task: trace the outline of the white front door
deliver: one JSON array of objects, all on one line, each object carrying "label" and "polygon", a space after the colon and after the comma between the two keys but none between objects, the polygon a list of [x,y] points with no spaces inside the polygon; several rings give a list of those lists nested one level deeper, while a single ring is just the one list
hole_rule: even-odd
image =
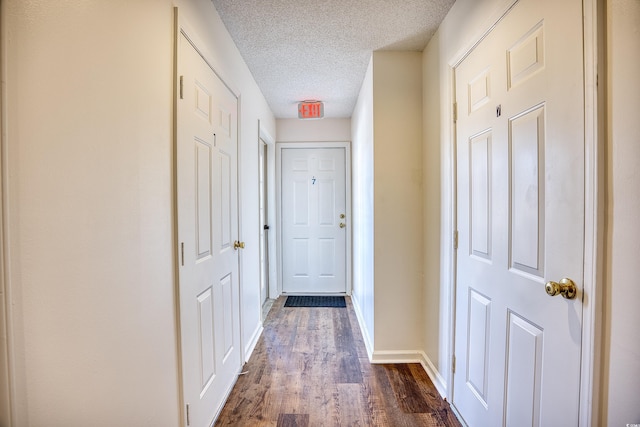
[{"label": "white front door", "polygon": [[178,69],[182,87],[177,102],[177,202],[179,257],[179,305],[183,394],[185,419],[192,426],[209,426],[234,382],[241,365],[239,311],[238,255],[233,244],[238,235],[237,184],[237,100],[184,36],[180,34]]},{"label": "white front door", "polygon": [[[455,362],[453,403],[469,426],[578,426],[581,351],[584,211],[584,160],[582,18],[581,0],[521,0],[455,70],[457,113],[457,225],[459,232],[456,281]],[[579,289],[574,300],[545,293],[545,282],[571,278]]]},{"label": "white front door", "polygon": [[346,148],[339,148],[282,148],[281,153],[281,215],[282,221],[283,293],[346,293],[346,234],[348,229],[346,205]]}]

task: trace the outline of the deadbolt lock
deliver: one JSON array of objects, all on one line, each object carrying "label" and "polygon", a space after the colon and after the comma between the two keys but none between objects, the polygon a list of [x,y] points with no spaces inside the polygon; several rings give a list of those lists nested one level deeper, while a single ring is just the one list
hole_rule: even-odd
[{"label": "deadbolt lock", "polygon": [[340,214],[340,219],[344,219],[345,218],[345,214]]}]

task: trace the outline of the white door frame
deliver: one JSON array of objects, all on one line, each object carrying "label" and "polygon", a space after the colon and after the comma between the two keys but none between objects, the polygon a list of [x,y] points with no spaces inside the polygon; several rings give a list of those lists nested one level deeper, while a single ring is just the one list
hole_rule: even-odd
[{"label": "white door frame", "polygon": [[259,140],[263,140],[267,145],[267,192],[266,196],[267,200],[267,222],[270,228],[269,231],[270,237],[267,241],[268,246],[267,250],[269,262],[268,279],[269,286],[267,290],[267,298],[276,299],[279,294],[278,285],[278,272],[277,265],[278,263],[276,238],[279,228],[277,224],[276,204],[276,189],[275,170],[276,144],[274,139],[258,119],[259,135]]},{"label": "white door frame", "polygon": [[[583,302],[582,348],[580,390],[579,425],[583,427],[595,425],[599,418],[600,352],[602,309],[603,237],[604,202],[602,196],[604,189],[603,157],[599,154],[604,151],[602,127],[604,110],[601,106],[602,93],[598,91],[597,82],[598,71],[603,69],[603,52],[597,48],[603,37],[602,14],[597,0],[582,0],[583,6],[585,135],[585,226]],[[455,103],[455,69],[519,0],[505,0],[493,15],[488,27],[448,61],[448,106]],[[448,189],[450,201],[448,236],[455,236],[457,214],[456,127],[453,117],[453,109],[447,109],[441,113],[447,116],[450,124],[448,162],[450,188]],[[448,337],[450,360],[455,356],[456,255],[452,239],[443,252],[447,254],[444,264],[448,267],[444,272],[449,282],[449,314]],[[448,385],[446,395],[453,402],[453,364],[450,364],[446,377]]]},{"label": "white door frame", "polygon": [[[281,278],[283,269],[282,242],[282,224],[281,203],[282,171],[281,167],[282,161],[282,149],[291,148],[300,148],[304,149],[321,148],[345,148],[345,158],[346,214],[347,224],[352,224],[351,193],[351,142],[278,142],[276,145],[276,180],[277,184],[276,199],[277,230],[280,230],[277,234],[277,276],[280,280],[277,281],[277,295],[281,295],[283,287]],[[346,237],[346,294],[351,296],[352,286],[352,227],[348,227],[348,231]]]}]

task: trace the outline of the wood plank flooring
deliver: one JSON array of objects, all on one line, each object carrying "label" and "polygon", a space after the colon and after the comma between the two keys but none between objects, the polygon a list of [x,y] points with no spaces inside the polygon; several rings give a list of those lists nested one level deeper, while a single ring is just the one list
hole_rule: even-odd
[{"label": "wood plank flooring", "polygon": [[215,425],[220,426],[310,427],[323,426],[381,426],[400,427],[435,426],[456,427],[461,426],[447,403],[441,399],[433,384],[419,364],[373,365],[369,363],[351,301],[347,297],[347,308],[283,308],[286,297],[280,297],[274,304],[265,321],[264,332],[229,397]]}]

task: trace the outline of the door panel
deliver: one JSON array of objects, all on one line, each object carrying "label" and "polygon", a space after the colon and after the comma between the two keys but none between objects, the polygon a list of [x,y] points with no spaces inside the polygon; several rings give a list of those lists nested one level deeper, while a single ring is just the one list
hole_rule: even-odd
[{"label": "door panel", "polygon": [[545,133],[544,124],[545,111],[544,106],[540,106],[519,115],[509,120],[509,148],[511,153],[510,160],[510,180],[511,196],[510,234],[511,238],[510,251],[510,265],[513,270],[531,274],[538,277],[544,277],[544,250],[545,246],[544,219],[545,207],[540,201],[545,201],[544,162]]},{"label": "door panel", "polygon": [[197,240],[197,259],[202,259],[212,254],[212,241],[211,228],[212,224],[211,197],[212,192],[211,183],[212,166],[210,160],[212,158],[211,147],[208,143],[196,139],[195,144],[196,159],[195,163],[196,179],[196,198],[197,230],[196,234]]},{"label": "door panel", "polygon": [[282,184],[281,191],[282,197],[283,293],[346,293],[346,157],[345,148],[282,148],[281,152]]},{"label": "door panel", "polygon": [[472,391],[483,405],[487,406],[487,397],[489,380],[488,375],[490,331],[491,307],[491,300],[470,288],[469,291],[468,326],[469,334],[468,351],[469,357],[467,358],[466,373],[468,380],[468,385]]},{"label": "door panel", "polygon": [[212,289],[210,286],[201,294],[197,296],[198,318],[198,323],[197,328],[199,332],[199,339],[198,344],[201,362],[200,369],[201,384],[200,393],[205,392],[212,380],[215,374],[215,360],[214,345],[215,339],[213,327],[213,302]]},{"label": "door panel", "polygon": [[584,156],[582,78],[582,17],[580,0],[554,1],[520,0],[455,70],[456,94],[459,115],[457,123],[457,221],[459,245],[457,254],[455,348],[457,370],[454,375],[453,402],[467,423],[475,426],[578,425],[582,312],[581,293],[575,300],[547,296],[544,283],[570,277],[580,287],[582,279],[584,212]]},{"label": "door panel", "polygon": [[505,405],[506,409],[506,426],[540,425],[540,408],[542,369],[542,356],[543,330],[513,312],[509,312],[507,350],[506,389]]},{"label": "door panel", "polygon": [[217,181],[219,185],[217,194],[218,198],[218,204],[219,214],[218,223],[220,226],[220,237],[219,248],[221,251],[228,250],[232,244],[232,234],[234,234],[232,219],[232,215],[236,213],[234,208],[231,204],[231,193],[236,190],[231,188],[234,184],[231,177],[231,154],[223,152],[221,148],[218,154],[219,161],[218,168],[218,177]]},{"label": "door panel", "polygon": [[237,190],[237,100],[185,37],[180,35],[178,72],[182,78],[182,99],[177,99],[177,201],[178,237],[180,244],[179,274],[180,326],[183,392],[185,411],[191,425],[210,425],[234,382],[240,366],[238,254],[231,244],[238,234]]},{"label": "door panel", "polygon": [[469,174],[471,178],[470,187],[470,196],[471,200],[470,213],[471,222],[470,226],[471,254],[491,261],[491,173],[491,132],[484,132],[477,136],[470,138],[470,170]]}]

